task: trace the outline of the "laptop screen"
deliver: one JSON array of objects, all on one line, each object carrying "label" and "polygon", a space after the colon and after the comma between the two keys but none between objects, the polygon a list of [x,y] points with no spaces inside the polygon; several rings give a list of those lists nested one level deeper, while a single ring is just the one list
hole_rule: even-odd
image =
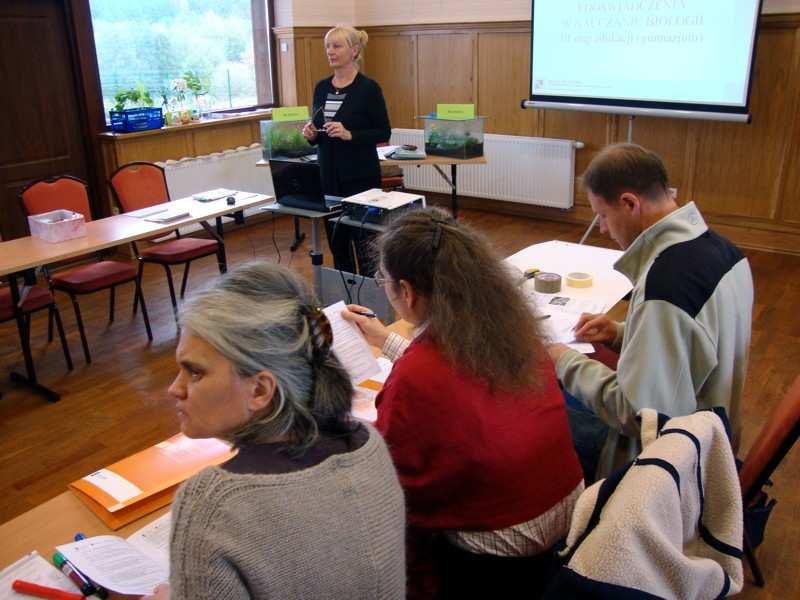
[{"label": "laptop screen", "polygon": [[277,160],[273,158],[269,163],[277,202],[284,206],[324,212],[329,210],[326,204],[321,182],[319,165],[314,162],[309,162],[286,160]]}]

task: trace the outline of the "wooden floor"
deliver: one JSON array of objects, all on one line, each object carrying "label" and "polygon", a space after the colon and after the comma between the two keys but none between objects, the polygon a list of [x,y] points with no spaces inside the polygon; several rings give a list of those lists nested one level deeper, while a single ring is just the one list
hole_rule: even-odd
[{"label": "wooden floor", "polygon": [[[76,366],[74,372],[67,373],[58,343],[46,344],[46,316],[33,317],[34,358],[42,381],[63,394],[60,403],[52,404],[7,380],[9,370],[23,370],[15,323],[0,324],[0,362],[2,369],[0,408],[0,523],[13,517],[64,491],[68,482],[175,434],[178,425],[165,392],[176,371],[173,356],[176,340],[176,330],[163,273],[158,267],[146,267],[144,287],[155,339],[148,345],[141,317],[131,318],[132,289],[118,290],[116,322],[107,327],[107,294],[86,298],[82,303],[94,363],[85,367],[72,309],[63,296],[58,299]],[[743,402],[743,451],[748,448],[770,411],[800,369],[800,257],[747,251],[754,274],[756,297],[749,375]],[[800,450],[796,447],[775,476],[774,494],[779,500],[767,533],[767,539],[759,553],[768,583],[764,591],[747,584],[744,598],[800,598]],[[248,259],[279,260],[272,241],[273,231],[283,262],[309,278],[310,272],[307,243],[292,255],[288,250],[292,237],[291,220],[281,217],[275,225],[268,220],[226,233],[229,263],[234,265]],[[484,232],[502,255],[508,255],[531,244],[552,239],[578,241],[582,228],[572,225],[465,210],[463,218]],[[214,260],[205,258],[192,266],[190,289],[218,276]],[[595,233],[588,243],[610,247],[609,241]]]}]

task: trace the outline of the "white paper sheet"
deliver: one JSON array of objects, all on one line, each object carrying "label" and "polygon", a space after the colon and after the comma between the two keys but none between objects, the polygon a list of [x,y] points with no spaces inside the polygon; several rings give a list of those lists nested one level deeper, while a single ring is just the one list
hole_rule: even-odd
[{"label": "white paper sheet", "polygon": [[148,556],[162,564],[169,565],[169,552],[171,517],[171,512],[167,512],[159,518],[139,530],[127,538],[128,542]]},{"label": "white paper sheet", "polygon": [[98,585],[122,594],[142,595],[151,593],[157,585],[169,581],[168,564],[157,561],[123,539],[115,536],[97,536],[76,542],[57,546],[57,550],[80,571]]},{"label": "white paper sheet", "polygon": [[333,351],[349,374],[352,382],[356,384],[372,378],[381,372],[380,367],[360,329],[354,323],[343,320],[341,313],[346,310],[345,302],[341,301],[325,308],[324,312],[331,324],[333,332]]},{"label": "white paper sheet", "polygon": [[386,160],[388,155],[395,151],[399,147],[395,145],[390,145],[388,146],[382,146],[376,148],[379,160]]},{"label": "white paper sheet", "polygon": [[107,493],[120,503],[124,502],[141,494],[142,490],[128,480],[109,469],[104,468],[82,478],[86,481],[92,484]]},{"label": "white paper sheet", "polygon": [[73,593],[81,593],[76,585],[65,575],[45,559],[38,552],[34,551],[20,559],[0,572],[0,600],[20,600],[24,596],[13,591],[11,587],[14,580],[19,579]]}]

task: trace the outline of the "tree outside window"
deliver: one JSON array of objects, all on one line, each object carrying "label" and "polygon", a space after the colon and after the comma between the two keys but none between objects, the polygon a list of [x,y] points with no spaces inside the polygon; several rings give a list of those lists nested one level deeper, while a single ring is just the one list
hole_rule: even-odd
[{"label": "tree outside window", "polygon": [[187,84],[183,102],[209,110],[237,108],[272,103],[272,97],[259,97],[257,82],[257,64],[264,72],[260,76],[269,78],[268,57],[254,57],[254,29],[269,31],[269,22],[265,27],[253,28],[253,14],[265,14],[265,10],[255,11],[252,0],[90,0],[94,33],[104,105],[107,112],[117,104],[115,97],[127,91],[144,88],[158,105],[177,101],[176,80],[184,79]]}]

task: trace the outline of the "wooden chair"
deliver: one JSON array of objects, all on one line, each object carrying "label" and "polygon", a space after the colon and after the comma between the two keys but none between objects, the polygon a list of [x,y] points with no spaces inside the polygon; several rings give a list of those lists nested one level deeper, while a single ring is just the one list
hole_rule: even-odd
[{"label": "wooden chair", "polygon": [[[183,264],[184,268],[179,298],[183,299],[187,285],[190,265],[193,260],[213,255],[217,256],[220,273],[225,273],[227,268],[224,244],[215,239],[184,237],[175,229],[175,239],[154,244],[140,252],[135,241],[131,244],[139,262],[139,276],[141,277],[145,263],[162,265],[165,271],[176,323],[178,319],[177,301],[170,266]],[[116,202],[123,213],[171,201],[163,168],[153,163],[138,161],[126,164],[118,168],[109,179],[109,184]],[[134,314],[137,306],[135,301]]]},{"label": "wooden chair", "polygon": [[[87,364],[92,362],[78,301],[78,296],[109,289],[109,324],[114,321],[115,292],[116,286],[127,283],[135,283],[136,297],[142,300],[142,312],[148,338],[151,342],[153,338],[141,288],[141,279],[134,267],[124,262],[109,260],[100,260],[87,264],[74,267],[48,275],[50,289],[67,293],[71,298],[81,338],[85,360]],[[33,215],[58,209],[67,209],[83,214],[86,222],[92,221],[87,187],[83,180],[70,176],[62,176],[35,181],[28,185],[19,194],[26,215]]]},{"label": "wooden chair", "polygon": [[[24,318],[24,328],[22,332],[20,343],[30,349],[30,336],[31,314],[41,310],[47,309],[49,314],[48,342],[52,342],[53,336],[53,321],[55,321],[58,331],[64,357],[68,370],[73,370],[73,363],[66,339],[60,314],[52,294],[48,289],[32,286],[20,307]],[[11,291],[8,287],[0,288],[0,324],[16,319],[16,315],[14,309]]]},{"label": "wooden chair", "polygon": [[[800,436],[800,376],[798,376],[790,388],[775,408],[751,447],[739,472],[743,501],[745,509],[755,501],[764,486]],[[744,545],[745,555],[757,585],[762,588],[765,582],[762,572],[747,538],[745,535]]]}]

